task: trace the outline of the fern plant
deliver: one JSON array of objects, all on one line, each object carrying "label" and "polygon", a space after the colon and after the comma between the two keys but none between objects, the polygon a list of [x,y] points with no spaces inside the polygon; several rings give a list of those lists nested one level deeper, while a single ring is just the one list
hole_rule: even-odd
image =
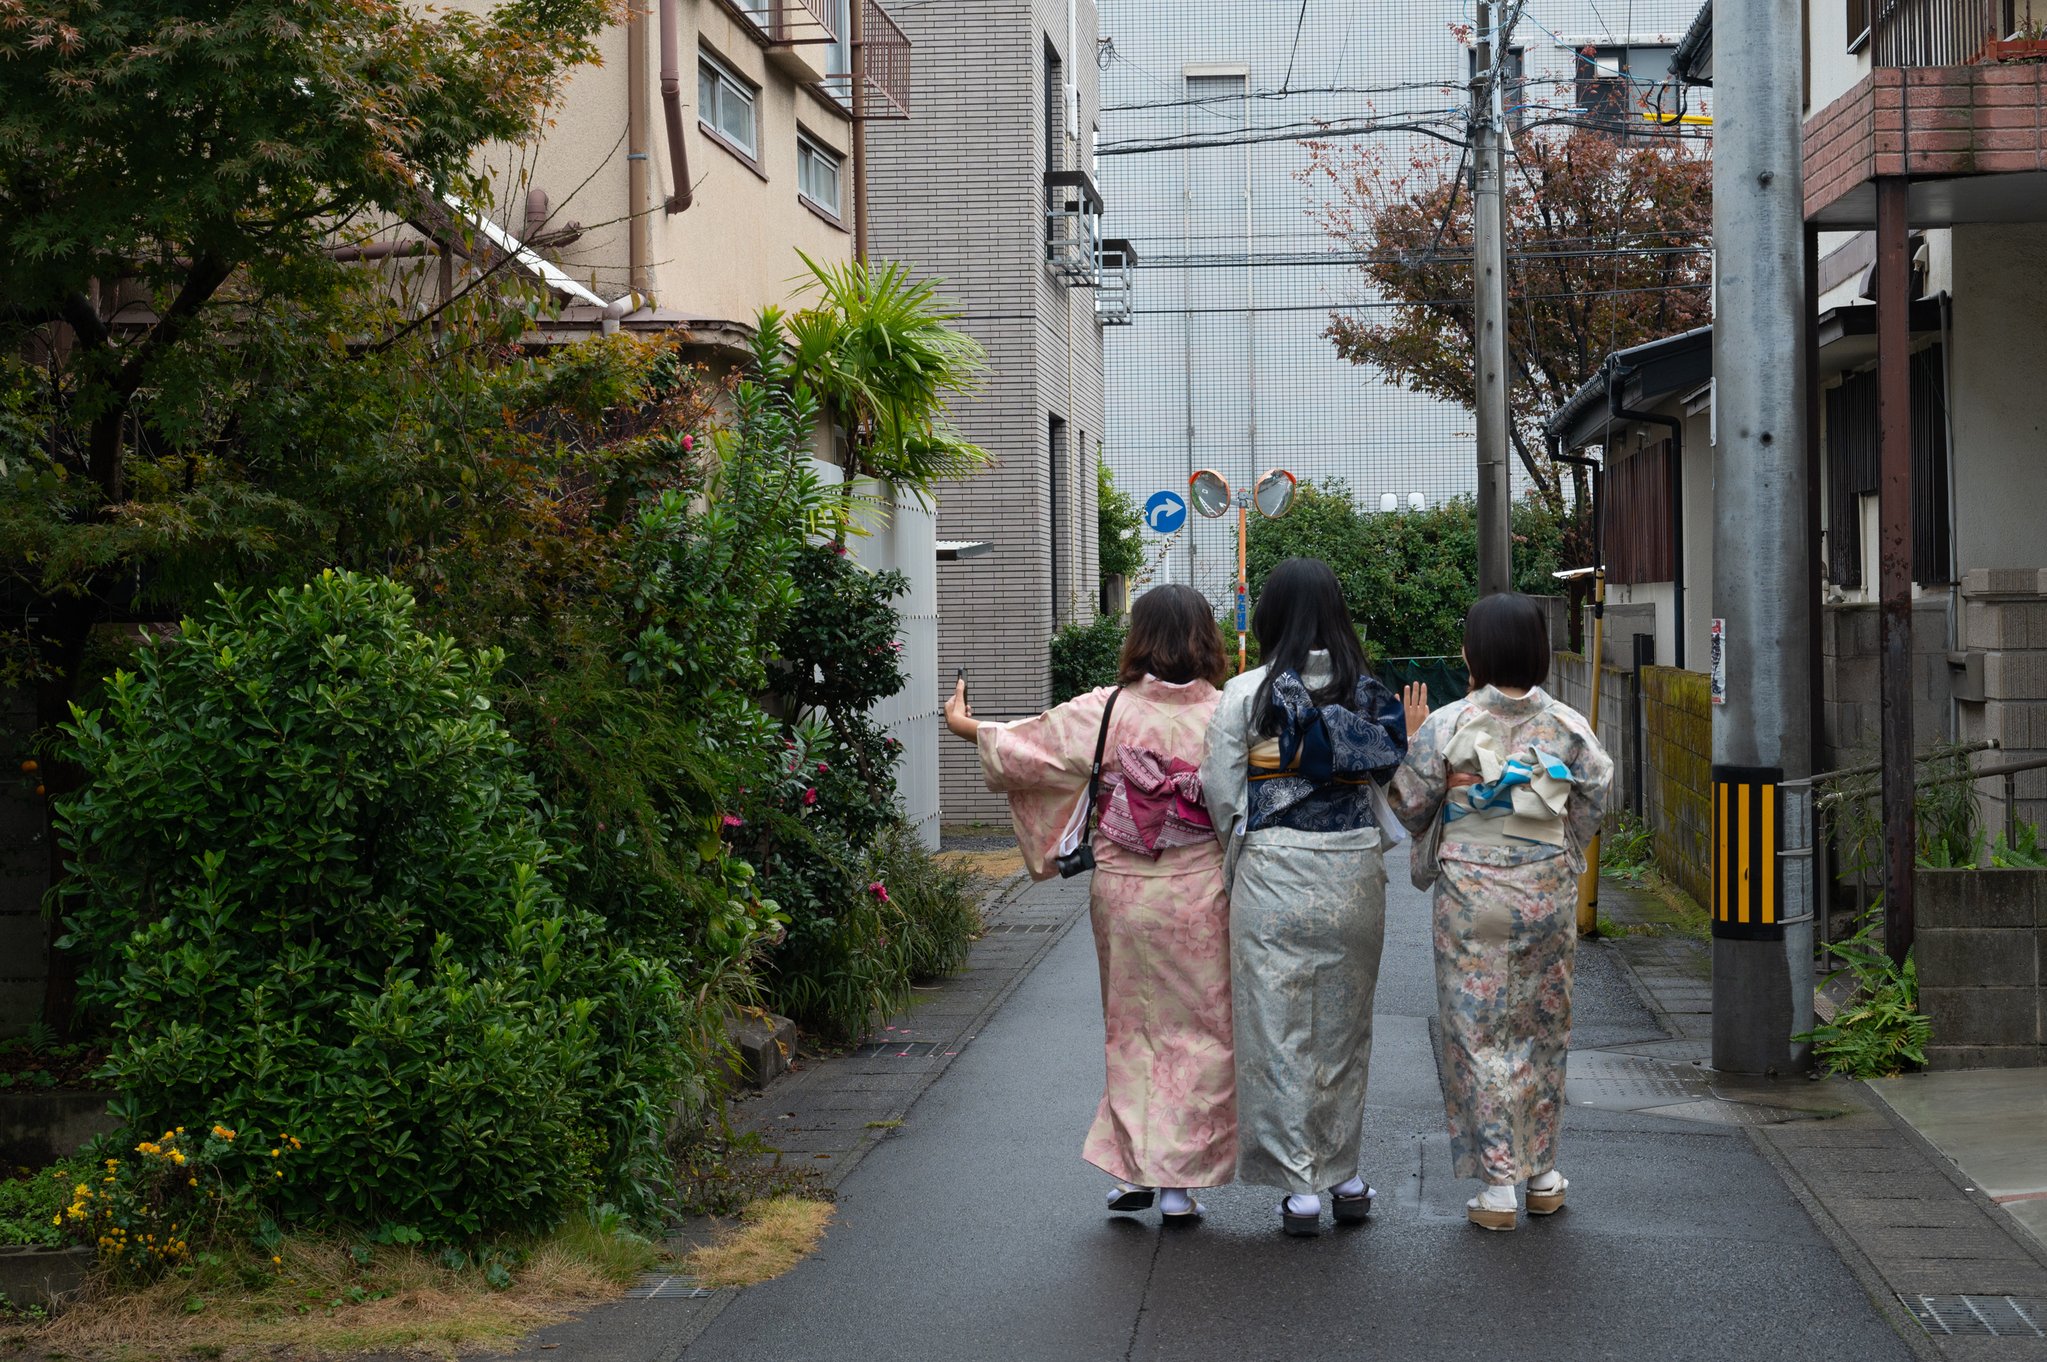
[{"label": "fern plant", "polygon": [[1889,959],[1880,938],[1883,920],[1880,900],[1853,936],[1825,947],[1843,965],[1828,976],[1829,982],[1847,972],[1856,982],[1848,1002],[1829,1021],[1794,1039],[1812,1043],[1816,1058],[1827,1073],[1861,1079],[1892,1076],[1925,1063],[1924,1048],[1930,1037],[1930,1021],[1917,1007],[1918,982],[1915,963],[1908,951],[1902,964]]}]

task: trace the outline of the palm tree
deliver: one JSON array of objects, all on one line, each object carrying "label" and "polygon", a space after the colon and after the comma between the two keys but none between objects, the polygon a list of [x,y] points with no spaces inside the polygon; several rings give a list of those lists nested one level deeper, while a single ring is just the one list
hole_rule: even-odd
[{"label": "palm tree", "polygon": [[938,481],[966,477],[991,462],[991,454],[960,435],[947,419],[948,400],[973,393],[986,366],[984,349],[971,337],[949,325],[958,316],[939,303],[934,283],[912,281],[907,267],[898,262],[823,264],[803,255],[819,296],[786,320],[796,375],[816,392],[846,434],[850,449],[846,473],[883,479],[927,496]]}]

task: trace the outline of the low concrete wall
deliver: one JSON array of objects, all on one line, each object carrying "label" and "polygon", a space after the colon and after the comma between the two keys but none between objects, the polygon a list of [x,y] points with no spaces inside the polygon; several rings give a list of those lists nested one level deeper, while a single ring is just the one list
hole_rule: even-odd
[{"label": "low concrete wall", "polygon": [[13,1166],[39,1167],[71,1155],[93,1138],[117,1129],[117,1123],[108,1112],[109,1093],[102,1091],[19,1091],[0,1093],[0,1161]]},{"label": "low concrete wall", "polygon": [[84,1248],[57,1249],[0,1247],[0,1295],[14,1305],[52,1305],[81,1288],[92,1266],[93,1254]]},{"label": "low concrete wall", "polygon": [[2047,870],[1994,869],[1990,870],[1920,870],[1915,878],[1917,932],[1914,950],[1920,985],[1920,1007],[1932,1022],[1927,1067],[1935,1069],[2037,1067],[2047,1063]]},{"label": "low concrete wall", "polygon": [[1711,803],[1712,725],[1707,673],[1662,667],[1645,667],[1642,672],[1645,786],[1644,801],[1658,866],[1664,874],[1700,904],[1711,902]]}]

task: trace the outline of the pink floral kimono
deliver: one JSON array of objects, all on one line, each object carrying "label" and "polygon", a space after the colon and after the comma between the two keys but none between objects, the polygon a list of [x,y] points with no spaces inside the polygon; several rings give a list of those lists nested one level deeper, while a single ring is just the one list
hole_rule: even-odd
[{"label": "pink floral kimono", "polygon": [[[1215,840],[1164,849],[1156,859],[1097,837],[1090,899],[1105,1018],[1107,1073],[1105,1090],[1082,1157],[1112,1176],[1140,1186],[1194,1188],[1230,1182],[1237,1157],[1227,901],[1223,889],[1221,848]],[[978,748],[988,789],[1006,794],[1027,867],[1036,880],[1055,875],[1054,858],[1085,791],[1109,688],[1078,697],[1032,719],[980,726]],[[1115,769],[1119,748],[1129,746],[1198,764],[1219,692],[1203,680],[1180,685],[1149,678],[1123,689],[1114,706],[1104,758],[1104,772]]]}]

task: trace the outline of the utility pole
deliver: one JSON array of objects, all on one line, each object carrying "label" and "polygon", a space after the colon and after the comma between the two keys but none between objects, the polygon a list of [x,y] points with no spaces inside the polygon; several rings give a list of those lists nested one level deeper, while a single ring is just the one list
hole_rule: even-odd
[{"label": "utility pole", "polygon": [[1814,625],[1808,575],[1806,383],[1808,370],[1802,163],[1800,7],[1780,0],[1718,0],[1714,24],[1717,122],[1713,158],[1715,273],[1714,360],[1717,452],[1712,598],[1715,640],[1712,659],[1713,967],[1712,1064],[1721,1071],[1754,1074],[1802,1070],[1807,1052],[1790,1038],[1812,1027],[1813,859],[1779,851],[1811,847],[1811,790],[1794,782],[1811,775],[1810,632]]},{"label": "utility pole", "polygon": [[1508,433],[1503,181],[1504,124],[1501,75],[1507,64],[1513,26],[1519,16],[1522,0],[1516,0],[1495,43],[1491,27],[1492,5],[1484,0],[1477,4],[1476,57],[1471,89],[1470,138],[1474,216],[1475,370],[1477,437],[1476,511],[1479,560],[1478,585],[1481,596],[1511,589],[1510,499],[1507,456]]}]

